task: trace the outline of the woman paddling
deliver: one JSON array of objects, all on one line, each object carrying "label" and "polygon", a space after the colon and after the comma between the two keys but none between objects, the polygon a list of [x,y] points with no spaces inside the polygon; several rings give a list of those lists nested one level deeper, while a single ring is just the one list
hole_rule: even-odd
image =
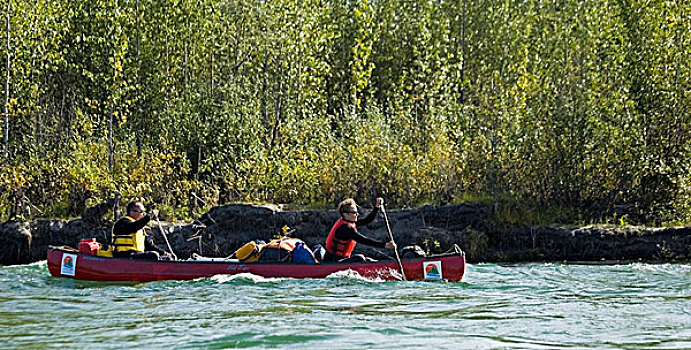
[{"label": "woman paddling", "polygon": [[359,215],[356,202],[352,198],[348,198],[340,203],[337,210],[341,218],[333,226],[326,240],[324,261],[339,261],[346,259],[345,261],[365,261],[367,258],[360,254],[350,257],[357,243],[360,243],[379,248],[396,249],[396,244],[392,241],[386,242],[381,242],[365,236],[359,233],[357,229],[357,225],[366,225],[372,222],[376,216],[383,202],[383,198],[377,198],[375,202],[375,207],[365,219],[358,220]]}]

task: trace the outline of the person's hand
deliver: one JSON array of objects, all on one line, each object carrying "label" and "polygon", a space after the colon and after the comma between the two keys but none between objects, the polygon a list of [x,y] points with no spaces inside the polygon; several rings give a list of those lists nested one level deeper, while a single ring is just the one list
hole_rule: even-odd
[{"label": "person's hand", "polygon": [[385,248],[395,250],[397,247],[398,246],[394,243],[396,242],[390,241],[385,244]]},{"label": "person's hand", "polygon": [[150,215],[151,219],[155,219],[154,220],[158,218],[159,211],[156,209],[155,209],[151,211]]},{"label": "person's hand", "polygon": [[376,199],[375,204],[376,208],[380,208],[380,207],[384,202],[383,198],[379,197],[377,198]]}]

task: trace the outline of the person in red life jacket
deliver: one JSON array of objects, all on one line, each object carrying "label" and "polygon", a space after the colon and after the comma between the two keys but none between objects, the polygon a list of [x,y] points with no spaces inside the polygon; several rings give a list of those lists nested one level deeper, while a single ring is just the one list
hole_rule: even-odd
[{"label": "person in red life jacket", "polygon": [[370,223],[375,219],[380,207],[383,202],[383,198],[376,198],[375,207],[366,218],[358,220],[359,215],[356,202],[352,198],[348,198],[340,203],[337,210],[341,218],[333,226],[327,238],[325,248],[324,261],[339,261],[346,259],[356,261],[362,261],[368,259],[361,255],[350,257],[357,243],[361,243],[367,245],[380,248],[396,249],[396,245],[393,241],[385,242],[381,242],[365,236],[359,233],[357,229],[357,225],[366,225]]},{"label": "person in red life jacket", "polygon": [[168,258],[172,257],[162,249],[153,243],[153,239],[145,234],[144,228],[152,218],[155,219],[158,213],[155,209],[151,216],[147,215],[144,210],[144,205],[140,202],[130,202],[127,207],[127,215],[119,219],[113,226],[112,234],[113,256],[118,258],[145,259],[158,260],[162,255]]}]

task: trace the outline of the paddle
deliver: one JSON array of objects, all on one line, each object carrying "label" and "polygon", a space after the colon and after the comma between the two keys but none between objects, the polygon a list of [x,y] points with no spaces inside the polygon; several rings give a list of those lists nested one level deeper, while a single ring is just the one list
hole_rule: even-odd
[{"label": "paddle", "polygon": [[159,219],[156,216],[156,220],[160,231],[172,256],[174,260],[177,260],[177,257],[173,251],[166,234],[165,233],[163,229]]},{"label": "paddle", "polygon": [[[392,231],[391,231],[388,219],[385,208],[383,204],[381,204],[380,207],[385,220],[388,233],[391,241],[394,242]],[[397,248],[394,248],[395,255],[397,263],[399,267],[402,277],[403,281],[407,280],[403,269],[401,260],[399,256]]]}]

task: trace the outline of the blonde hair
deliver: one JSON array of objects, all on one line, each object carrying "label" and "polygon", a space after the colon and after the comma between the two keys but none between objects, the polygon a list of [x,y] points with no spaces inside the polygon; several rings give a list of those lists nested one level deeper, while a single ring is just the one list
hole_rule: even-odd
[{"label": "blonde hair", "polygon": [[348,210],[350,206],[354,206],[358,207],[354,199],[350,198],[348,198],[339,203],[337,210],[340,216],[342,216],[346,210]]}]

